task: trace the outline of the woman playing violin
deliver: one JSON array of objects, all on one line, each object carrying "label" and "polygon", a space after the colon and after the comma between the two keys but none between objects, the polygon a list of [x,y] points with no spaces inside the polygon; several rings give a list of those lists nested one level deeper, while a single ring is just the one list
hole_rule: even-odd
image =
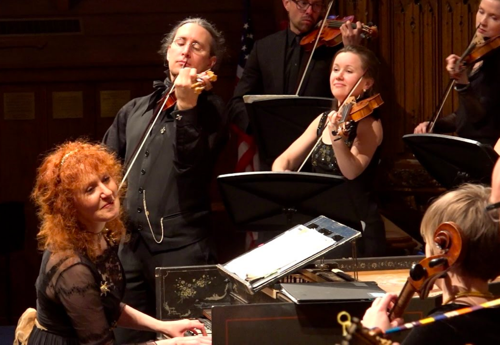
[{"label": "woman playing violin", "polygon": [[[479,61],[466,67],[458,62],[460,57],[452,53],[446,60],[446,68],[451,78],[455,80],[455,89],[458,93],[459,99],[459,106],[456,112],[436,121],[433,131],[437,133],[445,133],[456,132],[458,136],[475,140],[493,146],[500,136],[500,118],[499,114],[500,104],[500,98],[497,93],[500,88],[500,49],[495,48],[498,44],[491,45],[491,51],[484,50],[484,56],[480,57]],[[487,43],[492,40],[500,40],[500,0],[481,0],[476,17],[477,34],[485,38]],[[422,122],[415,128],[414,133],[426,133],[428,129],[428,122]]]},{"label": "woman playing violin", "polygon": [[[426,242],[426,257],[443,253],[443,249],[434,242],[434,232],[442,222],[454,222],[459,226],[462,243],[459,261],[453,264],[444,278],[437,279],[435,284],[443,293],[443,304],[429,313],[434,316],[465,307],[478,305],[495,298],[488,290],[488,282],[500,275],[500,264],[498,257],[500,246],[498,208],[488,207],[491,189],[480,185],[467,184],[438,198],[425,213],[421,225],[421,233]],[[412,330],[402,344],[496,344],[500,343],[500,332],[497,327],[500,322],[500,309],[485,309],[447,320],[437,322]],[[395,299],[396,295],[388,294],[383,297],[377,298],[366,312],[362,322],[365,327],[379,327],[384,331],[402,322],[401,318],[390,323],[387,311]]]},{"label": "woman playing violin", "polygon": [[355,207],[360,220],[364,223],[363,239],[359,248],[360,255],[374,256],[383,254],[385,245],[385,234],[383,224],[378,213],[376,204],[368,197],[371,188],[371,184],[378,158],[378,150],[383,138],[383,131],[381,122],[377,115],[376,109],[369,115],[353,124],[350,132],[341,130],[341,116],[342,109],[337,110],[347,97],[350,92],[359,102],[372,93],[378,69],[378,61],[374,54],[366,48],[361,46],[349,46],[340,50],[335,57],[332,66],[330,76],[330,87],[335,100],[334,110],[319,115],[309,126],[306,130],[286,151],[275,160],[272,170],[277,171],[296,170],[312,148],[311,162],[314,172],[341,175],[346,178],[349,189],[348,195],[336,196],[340,198],[349,198]]}]

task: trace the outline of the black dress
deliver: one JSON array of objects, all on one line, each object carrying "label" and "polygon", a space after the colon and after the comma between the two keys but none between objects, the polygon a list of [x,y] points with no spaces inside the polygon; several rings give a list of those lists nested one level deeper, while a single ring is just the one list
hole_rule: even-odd
[{"label": "black dress", "polygon": [[[331,197],[341,198],[343,206],[340,217],[346,217],[338,221],[351,225],[353,220],[357,223],[352,227],[358,230],[362,230],[362,240],[357,240],[357,247],[358,255],[368,257],[385,255],[385,230],[383,222],[379,214],[377,205],[372,195],[373,186],[377,167],[379,159],[379,149],[377,149],[368,166],[359,176],[352,180],[347,180],[338,188],[336,195]],[[318,173],[339,175],[343,176],[338,165],[332,145],[323,143],[322,139],[315,148],[311,156],[312,171]],[[349,135],[345,142],[350,149],[356,136],[357,127],[357,123],[354,123]],[[329,112],[324,112],[320,120],[317,133],[319,139],[323,132]],[[347,245],[344,251],[336,250],[334,251],[337,256],[349,256],[351,252]],[[376,109],[371,116],[376,116]]]},{"label": "black dress", "polygon": [[41,330],[35,326],[27,344],[114,344],[114,338],[112,330],[115,326],[124,306],[121,302],[124,290],[124,277],[122,267],[118,258],[116,245],[110,246],[92,262],[87,256],[71,252],[53,253],[47,250],[44,252],[39,275],[36,282],[37,298],[37,319],[40,325],[48,330]]}]

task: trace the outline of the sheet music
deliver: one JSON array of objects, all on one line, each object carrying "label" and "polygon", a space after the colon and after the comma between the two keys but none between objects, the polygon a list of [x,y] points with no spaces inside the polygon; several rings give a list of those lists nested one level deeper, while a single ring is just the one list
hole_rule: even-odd
[{"label": "sheet music", "polygon": [[279,274],[285,270],[328,247],[336,243],[333,239],[323,235],[318,232],[303,225],[298,225],[269,242],[241,256],[225,265],[225,269],[237,275],[242,279],[252,282]]},{"label": "sheet music", "polygon": [[299,98],[299,96],[295,95],[244,95],[243,97],[244,103],[253,103],[254,101],[271,100],[275,99],[292,98]]}]

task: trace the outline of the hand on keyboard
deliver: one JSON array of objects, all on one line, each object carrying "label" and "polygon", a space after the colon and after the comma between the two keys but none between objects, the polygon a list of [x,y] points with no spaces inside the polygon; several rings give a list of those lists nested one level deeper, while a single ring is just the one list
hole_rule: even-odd
[{"label": "hand on keyboard", "polygon": [[191,336],[187,337],[179,337],[173,338],[166,340],[160,340],[156,341],[156,345],[208,345],[212,344],[211,336]]},{"label": "hand on keyboard", "polygon": [[204,336],[208,335],[204,325],[204,324],[197,320],[181,319],[182,320],[170,321],[162,321],[158,331],[159,332],[174,338],[177,337],[183,337],[188,330],[194,334],[199,334]]}]

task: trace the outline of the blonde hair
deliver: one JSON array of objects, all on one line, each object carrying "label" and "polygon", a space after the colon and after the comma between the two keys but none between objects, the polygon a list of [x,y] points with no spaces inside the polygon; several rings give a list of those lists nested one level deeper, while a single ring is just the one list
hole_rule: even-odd
[{"label": "blonde hair", "polygon": [[[99,144],[92,144],[83,140],[67,142],[59,146],[46,156],[38,170],[34,188],[31,195],[38,209],[38,215],[41,222],[40,230],[37,236],[39,243],[39,248],[43,250],[48,249],[55,253],[68,250],[80,252],[88,255],[92,260],[96,255],[94,235],[86,231],[83,225],[78,219],[75,207],[75,197],[77,190],[81,190],[89,174],[99,174],[107,173],[115,182],[120,183],[122,176],[122,167],[115,155]],[[126,232],[121,218],[122,214],[120,210],[120,216],[112,220],[106,224],[107,234],[113,241],[118,242]],[[116,196],[121,198],[123,194],[123,189]]]},{"label": "blonde hair", "polygon": [[500,252],[499,225],[492,220],[485,210],[489,202],[491,188],[482,185],[464,184],[458,188],[448,192],[436,199],[427,210],[421,222],[421,233],[424,240],[433,242],[433,234],[441,223],[449,221],[456,223],[460,228],[463,243],[462,248],[464,255],[462,260],[453,267],[454,271],[461,275],[488,280],[496,278],[500,273],[500,263],[498,256]]}]

